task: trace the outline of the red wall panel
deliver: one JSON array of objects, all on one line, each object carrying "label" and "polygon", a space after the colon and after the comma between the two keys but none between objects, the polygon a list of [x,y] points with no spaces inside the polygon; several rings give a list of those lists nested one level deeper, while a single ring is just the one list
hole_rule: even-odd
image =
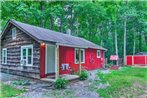
[{"label": "red wall panel", "polygon": [[143,65],[141,64],[145,65],[145,56],[134,56],[134,64],[135,64],[138,65],[136,64]]},{"label": "red wall panel", "polygon": [[136,64],[142,65],[143,64],[144,66],[145,62],[145,56],[134,56],[134,64],[138,65]]},{"label": "red wall panel", "polygon": [[[75,57],[75,53],[74,55],[75,48],[69,47],[60,46],[59,49],[59,62],[60,70],[60,74],[64,74],[71,73],[71,69],[73,69],[76,73],[79,69],[79,64],[75,64],[75,59],[74,59]],[[102,66],[104,63],[104,51],[101,51],[101,58],[97,58],[97,50],[95,49],[85,49],[85,63],[82,64],[82,68],[83,67],[87,70],[93,70],[98,68],[102,68]],[[70,68],[69,70],[62,70],[62,64],[64,63],[69,64]]]},{"label": "red wall panel", "polygon": [[144,58],[146,58],[145,65],[147,65],[147,56]]},{"label": "red wall panel", "polygon": [[132,56],[126,56],[126,63],[128,66],[132,65]]},{"label": "red wall panel", "polygon": [[127,62],[125,63],[129,66],[134,65],[143,65],[143,66],[147,65],[147,56],[141,55],[135,55],[133,56],[126,56]]}]

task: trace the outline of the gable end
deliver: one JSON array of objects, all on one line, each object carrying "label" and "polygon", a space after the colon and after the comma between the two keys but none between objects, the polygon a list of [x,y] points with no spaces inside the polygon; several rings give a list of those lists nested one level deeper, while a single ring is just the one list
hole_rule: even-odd
[{"label": "gable end", "polygon": [[3,30],[1,34],[1,41],[2,39],[5,35],[10,29],[11,28],[12,30],[11,26],[13,26],[22,31],[22,32],[26,34],[30,37],[36,41],[40,43],[41,42],[43,41],[41,41],[32,35],[22,28],[15,23],[11,20],[9,20]]}]

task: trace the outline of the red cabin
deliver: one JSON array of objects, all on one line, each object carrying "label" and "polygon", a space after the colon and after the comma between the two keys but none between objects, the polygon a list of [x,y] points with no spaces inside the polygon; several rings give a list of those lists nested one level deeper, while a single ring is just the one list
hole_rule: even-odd
[{"label": "red cabin", "polygon": [[43,78],[52,75],[71,74],[72,72],[76,72],[84,68],[87,70],[93,70],[104,67],[104,53],[106,49],[82,38],[73,36],[68,34],[65,34],[58,32],[42,28],[34,26],[24,23],[13,20],[9,20],[5,28],[2,33],[1,39],[2,45],[2,56],[1,67],[3,71],[5,71],[9,70],[10,73],[15,74],[21,75],[29,77],[39,78]]}]

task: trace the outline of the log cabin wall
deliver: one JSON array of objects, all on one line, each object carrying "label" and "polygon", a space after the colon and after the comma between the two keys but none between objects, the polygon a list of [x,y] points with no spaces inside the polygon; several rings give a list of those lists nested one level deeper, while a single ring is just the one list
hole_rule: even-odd
[{"label": "log cabin wall", "polygon": [[[0,61],[1,62],[0,66],[1,64],[1,70],[2,72],[6,72],[12,74],[20,75],[28,77],[39,78],[40,78],[39,74],[40,74],[40,44],[25,33],[19,29],[17,27],[16,30],[16,39],[12,39],[12,35],[11,30],[14,26],[11,24],[10,24],[6,31],[4,36],[1,40],[1,49],[6,48],[7,48],[7,64],[2,64],[2,61]],[[29,45],[32,44],[33,46],[33,66],[22,66],[20,65],[21,55],[21,46],[25,45]],[[2,59],[2,54],[1,57]]]}]

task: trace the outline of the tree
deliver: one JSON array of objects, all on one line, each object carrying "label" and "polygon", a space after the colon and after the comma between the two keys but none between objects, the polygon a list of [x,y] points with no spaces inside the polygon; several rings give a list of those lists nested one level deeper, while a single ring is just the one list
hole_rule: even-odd
[{"label": "tree", "polygon": [[[111,56],[110,55],[114,54],[119,55],[120,58],[124,58],[125,61],[125,55],[131,54],[130,55],[137,53],[135,52],[147,51],[147,28],[147,23],[146,25],[147,20],[145,16],[146,16],[147,10],[147,2],[145,1],[109,1],[83,1],[85,2],[79,1],[34,1],[36,2],[30,1],[6,1],[2,0],[1,3],[2,3],[1,8],[1,18],[0,23],[2,24],[1,27],[2,30],[9,19],[15,19],[19,21],[46,28],[64,33],[66,32],[66,30],[70,28],[72,32],[72,35],[81,37],[93,42],[98,45],[100,45],[108,49],[108,50],[105,57],[109,58]],[[68,7],[67,11],[66,7]]]}]

